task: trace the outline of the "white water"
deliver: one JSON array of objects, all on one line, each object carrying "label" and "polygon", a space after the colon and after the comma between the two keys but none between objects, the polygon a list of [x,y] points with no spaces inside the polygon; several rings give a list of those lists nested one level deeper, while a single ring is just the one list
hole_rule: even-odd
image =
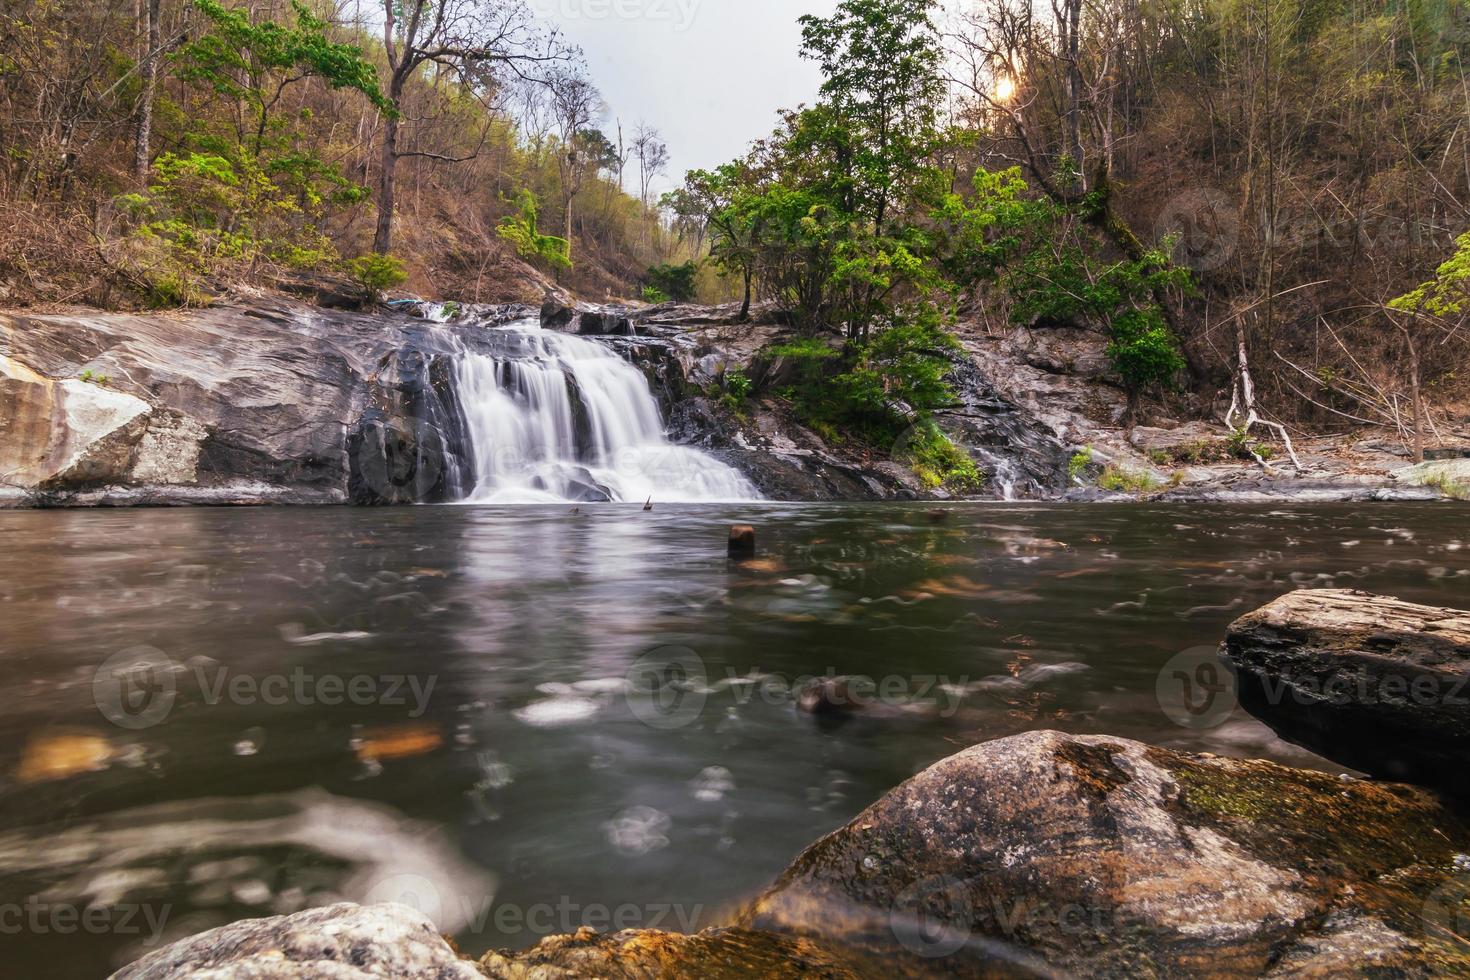
[{"label": "white water", "polygon": [[603,345],[578,337],[542,330],[535,321],[524,321],[496,329],[504,335],[505,353],[492,356],[466,352],[458,366],[459,391],[475,456],[475,487],[467,503],[547,503],[597,499],[598,488],[605,488],[615,500],[669,502],[756,500],[759,493],[738,471],[700,451],[669,443],[656,401],[643,374]]}]

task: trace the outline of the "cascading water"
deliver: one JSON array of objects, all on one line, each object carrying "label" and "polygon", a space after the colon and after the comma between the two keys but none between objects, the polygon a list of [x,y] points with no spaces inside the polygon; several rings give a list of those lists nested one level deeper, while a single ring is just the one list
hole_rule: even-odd
[{"label": "cascading water", "polygon": [[494,354],[464,353],[458,365],[458,391],[474,456],[475,487],[466,500],[473,503],[536,503],[604,500],[682,502],[757,499],[757,490],[738,471],[700,451],[669,443],[656,402],[644,375],[605,346],[586,339],[543,330],[530,319],[494,329],[497,350]]}]

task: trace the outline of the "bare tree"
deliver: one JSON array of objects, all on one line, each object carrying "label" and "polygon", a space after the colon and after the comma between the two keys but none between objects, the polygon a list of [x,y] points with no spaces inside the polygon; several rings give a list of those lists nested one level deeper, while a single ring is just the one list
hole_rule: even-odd
[{"label": "bare tree", "polygon": [[140,0],[139,13],[143,20],[143,55],[139,62],[141,85],[136,118],[134,171],[137,182],[142,185],[147,183],[150,167],[150,149],[154,106],[157,87],[159,61],[162,55],[161,0]]},{"label": "bare tree", "polygon": [[605,110],[602,97],[580,66],[573,66],[553,73],[548,83],[559,138],[557,160],[561,183],[565,238],[570,246],[573,236],[573,210],[575,199],[582,187],[590,160],[580,137]]},{"label": "bare tree", "polygon": [[580,53],[562,43],[559,33],[542,30],[522,0],[382,0],[384,45],[388,66],[387,97],[397,110],[384,121],[375,251],[386,254],[391,249],[398,161],[409,156],[420,156],[447,162],[461,162],[474,156],[453,158],[422,150],[401,150],[398,139],[406,111],[405,94],[410,81],[423,66],[431,64],[452,75],[463,87],[484,97],[498,85],[497,72],[504,71],[522,79],[543,68],[574,61]]}]

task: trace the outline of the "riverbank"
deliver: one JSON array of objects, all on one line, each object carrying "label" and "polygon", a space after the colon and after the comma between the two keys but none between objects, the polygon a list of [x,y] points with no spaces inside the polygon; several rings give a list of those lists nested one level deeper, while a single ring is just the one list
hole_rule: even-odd
[{"label": "riverbank", "polygon": [[[1121,424],[1126,398],[1108,378],[1099,339],[1079,331],[1016,331],[999,338],[968,327],[949,381],[960,402],[937,416],[941,427],[973,458],[984,485],[962,491],[931,483],[915,470],[903,436],[892,446],[870,446],[804,425],[782,396],[792,368],[768,350],[793,335],[771,308],[758,309],[754,323],[737,323],[734,307],[595,307],[550,299],[544,308],[406,304],[365,313],[326,309],[279,296],[259,296],[200,310],[168,314],[0,315],[0,506],[121,506],[394,504],[460,500],[474,489],[473,457],[493,450],[474,446],[456,367],[468,352],[513,358],[495,330],[521,320],[582,337],[614,352],[643,373],[674,445],[693,446],[738,469],[768,500],[1013,499],[1232,501],[1429,500],[1470,492],[1470,429],[1445,431],[1435,467],[1414,470],[1404,445],[1371,433],[1297,438],[1295,462],[1279,446],[1238,439],[1222,426],[1155,416],[1130,431]],[[570,436],[582,451],[589,438],[580,428]]]}]

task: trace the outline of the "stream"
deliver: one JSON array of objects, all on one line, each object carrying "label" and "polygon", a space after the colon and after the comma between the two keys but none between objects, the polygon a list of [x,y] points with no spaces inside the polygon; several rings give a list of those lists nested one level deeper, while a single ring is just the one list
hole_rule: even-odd
[{"label": "stream", "polygon": [[[285,913],[338,900],[404,900],[418,905],[469,952],[526,945],[579,926],[696,929],[717,923],[774,878],[801,849],[928,764],[979,741],[1039,728],[1114,735],[1177,748],[1341,770],[1288,744],[1226,703],[1191,712],[1171,684],[1192,672],[1234,618],[1295,587],[1357,587],[1436,605],[1470,606],[1470,508],[1453,504],[1226,506],[949,504],[940,523],[918,505],[745,504],[444,506],[388,509],[1,512],[0,677],[9,696],[0,720],[0,928],[14,976],[99,976],[162,942],[243,917]],[[810,716],[793,705],[805,677],[866,677],[874,693],[855,712]],[[738,564],[726,558],[726,531],[736,521],[757,527],[759,556]]]}]

